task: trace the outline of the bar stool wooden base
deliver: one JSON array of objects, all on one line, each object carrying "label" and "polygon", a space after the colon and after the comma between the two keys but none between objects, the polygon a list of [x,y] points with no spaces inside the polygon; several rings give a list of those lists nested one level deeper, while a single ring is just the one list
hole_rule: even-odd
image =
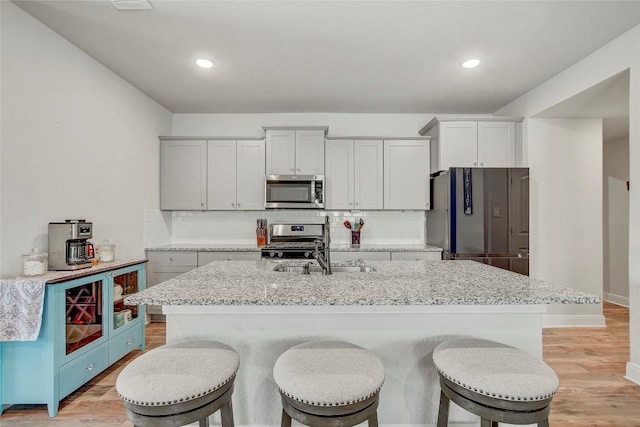
[{"label": "bar stool wooden base", "polygon": [[281,427],[291,427],[291,420],[293,419],[307,426],[320,427],[350,427],[361,423],[368,420],[368,427],[378,427],[377,412],[379,394],[377,392],[376,395],[366,400],[351,405],[324,407],[309,405],[301,403],[281,394],[283,407]]},{"label": "bar stool wooden base", "polygon": [[550,410],[551,398],[545,400],[524,402],[520,401],[508,401],[500,399],[496,399],[472,392],[440,376],[441,392],[437,427],[448,427],[449,403],[452,401],[464,409],[481,417],[481,427],[498,427],[499,422],[520,425],[533,424],[537,423],[539,427],[549,427],[548,418]]},{"label": "bar stool wooden base", "polygon": [[215,392],[197,399],[179,404],[175,404],[168,406],[145,406],[137,405],[127,402],[123,402],[128,418],[134,425],[134,427],[170,427],[183,426],[199,420],[199,427],[209,427],[208,416],[219,410],[221,410],[222,426],[227,427],[234,427],[232,404],[231,398],[233,390],[233,381]]}]

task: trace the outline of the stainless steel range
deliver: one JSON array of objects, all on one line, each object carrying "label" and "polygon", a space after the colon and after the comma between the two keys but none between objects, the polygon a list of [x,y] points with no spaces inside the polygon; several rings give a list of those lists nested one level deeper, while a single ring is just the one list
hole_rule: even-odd
[{"label": "stainless steel range", "polygon": [[288,224],[272,224],[270,228],[270,244],[264,246],[261,250],[263,258],[288,259],[314,259],[313,252],[323,251],[325,246],[324,236],[325,236],[324,224],[312,223],[292,223]]}]

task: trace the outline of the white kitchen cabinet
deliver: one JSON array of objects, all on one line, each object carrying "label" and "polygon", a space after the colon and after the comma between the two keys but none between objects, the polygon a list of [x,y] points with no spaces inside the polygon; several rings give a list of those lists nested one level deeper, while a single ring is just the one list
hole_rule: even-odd
[{"label": "white kitchen cabinet", "polygon": [[207,140],[162,140],[160,154],[160,208],[167,210],[201,210],[206,209],[207,195]]},{"label": "white kitchen cabinet", "polygon": [[207,210],[264,210],[265,146],[263,140],[210,140],[208,144],[207,165],[208,177]]},{"label": "white kitchen cabinet", "polygon": [[478,155],[477,166],[484,167],[516,167],[516,124],[513,122],[498,122],[488,121],[486,122],[478,122],[478,140],[477,149]]},{"label": "white kitchen cabinet", "polygon": [[333,140],[327,141],[326,146],[325,166],[326,170],[326,191],[327,209],[383,209],[383,140],[346,140]]},{"label": "white kitchen cabinet", "polygon": [[405,139],[401,140],[384,140],[384,209],[391,210],[424,210],[429,209],[430,197],[429,193],[430,189],[429,185],[430,163],[429,140]]},{"label": "white kitchen cabinet", "polygon": [[326,128],[306,128],[302,129],[265,128],[266,134],[266,174],[324,175],[324,141]]},{"label": "white kitchen cabinet", "polygon": [[[194,251],[159,251],[147,250],[147,258],[149,261],[147,267],[147,287],[153,286],[165,281],[173,278],[181,274],[197,268],[198,264],[198,253]],[[161,306],[152,305],[148,305],[146,311],[149,316],[151,321],[164,321]]]},{"label": "white kitchen cabinet", "polygon": [[354,261],[354,260],[375,261],[387,261],[391,260],[390,252],[384,251],[331,251],[331,262]]},{"label": "white kitchen cabinet", "polygon": [[494,118],[475,118],[458,119],[450,117],[435,117],[418,133],[431,137],[431,168],[433,172],[447,169],[451,167],[513,167],[517,165],[516,151],[520,142],[520,123],[523,118],[516,117]]},{"label": "white kitchen cabinet", "polygon": [[259,261],[261,258],[261,251],[200,251],[198,254],[198,265],[199,267],[214,261]]}]

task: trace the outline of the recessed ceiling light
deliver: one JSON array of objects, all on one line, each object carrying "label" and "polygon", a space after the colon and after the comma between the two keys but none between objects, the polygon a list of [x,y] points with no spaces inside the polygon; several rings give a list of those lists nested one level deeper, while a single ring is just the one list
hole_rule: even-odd
[{"label": "recessed ceiling light", "polygon": [[214,64],[211,60],[201,58],[196,60],[196,64],[202,68],[209,69],[207,68],[212,68]]},{"label": "recessed ceiling light", "polygon": [[142,10],[149,10],[153,9],[152,5],[146,0],[111,0],[112,4],[119,10],[127,11]]},{"label": "recessed ceiling light", "polygon": [[473,68],[480,64],[480,60],[478,59],[472,59],[465,61],[462,65],[462,67],[467,68]]}]

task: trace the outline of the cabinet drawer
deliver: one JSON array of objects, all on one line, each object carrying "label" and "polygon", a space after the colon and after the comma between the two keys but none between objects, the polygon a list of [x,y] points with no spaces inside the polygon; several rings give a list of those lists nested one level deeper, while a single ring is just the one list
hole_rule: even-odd
[{"label": "cabinet drawer", "polygon": [[390,261],[390,252],[367,252],[331,252],[331,262],[347,261],[358,260],[360,259],[366,261]]},{"label": "cabinet drawer", "polygon": [[108,367],[108,344],[104,343],[85,354],[65,364],[60,367],[60,399],[68,395],[100,373]]},{"label": "cabinet drawer", "polygon": [[441,252],[437,251],[433,251],[429,252],[391,252],[391,260],[398,261],[406,261],[419,260],[434,261],[441,260]]},{"label": "cabinet drawer", "polygon": [[143,331],[141,321],[137,324],[132,326],[132,327],[110,339],[108,343],[109,363],[111,365],[137,347],[141,346],[143,339]]},{"label": "cabinet drawer", "polygon": [[197,267],[164,267],[164,270],[171,270],[169,271],[150,271],[148,274],[147,284],[147,288],[153,286],[157,284],[173,278],[181,274],[192,270]]},{"label": "cabinet drawer", "polygon": [[227,260],[228,261],[238,260],[247,261],[245,260],[254,261],[258,261],[261,257],[261,253],[257,251],[247,251],[249,252],[237,251],[226,252],[220,251],[212,251],[208,252],[198,252],[198,266],[201,266],[213,261]]},{"label": "cabinet drawer", "polygon": [[148,257],[150,265],[149,269],[153,271],[157,271],[156,267],[172,267],[176,266],[183,267],[197,267],[198,257],[198,253],[194,251],[148,251]]}]

